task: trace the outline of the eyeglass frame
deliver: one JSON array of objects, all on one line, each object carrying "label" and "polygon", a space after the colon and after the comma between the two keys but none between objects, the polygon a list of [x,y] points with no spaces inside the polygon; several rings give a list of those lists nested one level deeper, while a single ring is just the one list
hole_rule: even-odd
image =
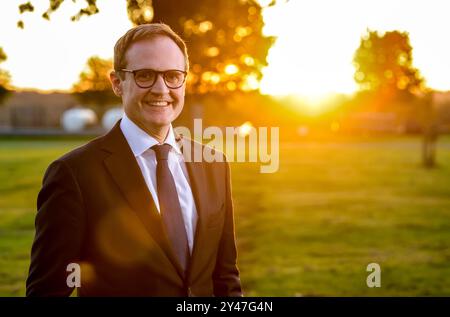
[{"label": "eyeglass frame", "polygon": [[[167,88],[172,89],[177,89],[183,86],[184,82],[185,83],[188,72],[177,69],[171,69],[163,71],[159,71],[152,69],[148,68],[145,68],[141,69],[132,70],[126,69],[122,69],[119,71],[124,72],[133,73],[133,78],[136,85],[141,88],[146,89],[152,88],[155,84],[159,75],[161,74],[163,79],[163,81]],[[138,84],[136,80],[136,72],[141,71],[143,70],[148,70],[152,71],[156,74],[155,78],[153,82],[150,86],[146,86],[144,87]],[[184,74],[184,77],[182,82],[179,86],[175,87],[171,87],[167,84],[165,76],[166,73],[171,71],[175,71],[180,72]]]}]

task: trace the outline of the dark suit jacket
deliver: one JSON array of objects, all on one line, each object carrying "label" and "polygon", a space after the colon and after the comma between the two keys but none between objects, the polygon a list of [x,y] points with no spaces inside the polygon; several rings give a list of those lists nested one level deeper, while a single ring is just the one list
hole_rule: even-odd
[{"label": "dark suit jacket", "polygon": [[[118,124],[110,132],[65,155],[51,164],[45,174],[42,187],[37,200],[36,233],[31,252],[31,261],[26,292],[27,296],[68,296],[74,290],[67,286],[66,280],[70,273],[67,269],[68,263],[78,263],[81,268],[81,287],[77,289],[79,296],[242,296],[239,272],[236,263],[237,255],[235,241],[233,211],[231,195],[229,167],[227,162],[186,162],[190,182],[198,213],[198,220],[193,252],[187,274],[183,276],[181,268],[172,251],[160,217],[135,158]],[[203,150],[203,145],[183,138],[183,150],[187,142],[191,145],[191,153]]]}]

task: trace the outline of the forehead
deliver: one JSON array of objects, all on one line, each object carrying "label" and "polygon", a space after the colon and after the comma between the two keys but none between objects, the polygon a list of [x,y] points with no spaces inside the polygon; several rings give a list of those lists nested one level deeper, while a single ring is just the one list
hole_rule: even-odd
[{"label": "forehead", "polygon": [[138,41],[130,45],[125,55],[127,64],[127,68],[134,69],[151,68],[156,70],[179,69],[185,69],[185,59],[181,50],[173,40],[166,36],[156,36],[152,38]]}]

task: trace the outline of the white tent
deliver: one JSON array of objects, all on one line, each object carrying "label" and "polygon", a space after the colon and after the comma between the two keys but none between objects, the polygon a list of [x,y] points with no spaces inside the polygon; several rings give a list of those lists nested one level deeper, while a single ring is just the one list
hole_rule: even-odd
[{"label": "white tent", "polygon": [[72,132],[78,132],[84,130],[87,126],[95,124],[97,121],[97,117],[94,111],[90,109],[80,107],[76,107],[68,110],[64,112],[61,118],[61,124],[65,131]]}]

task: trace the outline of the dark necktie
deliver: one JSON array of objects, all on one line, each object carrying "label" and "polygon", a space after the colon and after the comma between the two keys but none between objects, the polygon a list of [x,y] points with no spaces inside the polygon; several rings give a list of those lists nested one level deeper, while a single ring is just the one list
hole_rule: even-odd
[{"label": "dark necktie", "polygon": [[157,161],[156,173],[158,198],[160,207],[160,213],[166,229],[167,234],[173,249],[184,271],[186,271],[189,259],[189,250],[187,236],[182,215],[181,207],[179,201],[174,180],[168,165],[168,154],[171,148],[170,144],[154,145],[152,148],[155,152]]}]

